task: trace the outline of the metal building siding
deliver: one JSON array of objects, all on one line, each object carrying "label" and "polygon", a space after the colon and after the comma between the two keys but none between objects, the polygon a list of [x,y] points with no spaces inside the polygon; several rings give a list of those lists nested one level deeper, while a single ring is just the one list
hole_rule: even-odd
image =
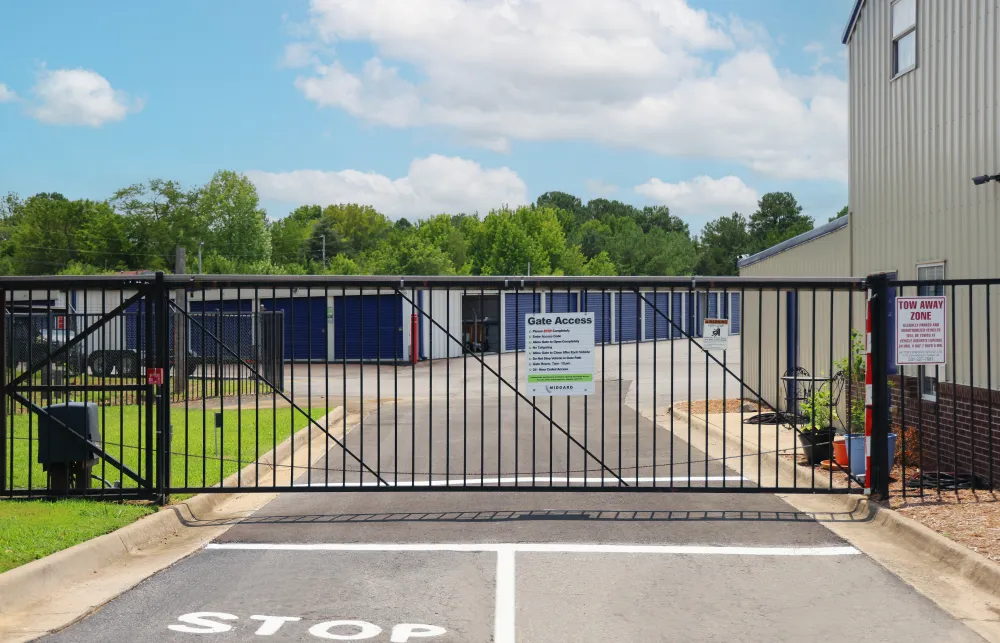
[{"label": "metal building siding", "polygon": [[611,343],[611,328],[612,298],[610,293],[593,292],[591,293],[584,291],[581,295],[581,308],[583,312],[595,312],[595,343],[599,344],[604,343]]},{"label": "metal building siding", "polygon": [[616,338],[618,342],[633,342],[638,340],[640,335],[640,328],[639,311],[637,307],[639,297],[633,292],[615,293],[616,311]]},{"label": "metal building siding", "polygon": [[[897,270],[901,279],[915,279],[918,262],[945,261],[946,279],[1000,276],[1000,255],[995,248],[1000,235],[1000,193],[993,184],[975,187],[970,177],[1000,172],[1000,31],[1000,0],[918,0],[917,31],[917,69],[894,80],[890,79],[890,3],[866,2],[849,45],[850,96],[849,185],[854,251],[853,275],[861,276],[878,271]],[[970,366],[974,368],[977,386],[986,386],[987,357],[995,364],[1000,360],[1000,342],[994,343],[992,357],[984,350],[968,351],[969,301],[953,301],[948,290],[949,305],[955,304],[956,350],[944,371],[950,376],[953,365],[960,383],[967,383]],[[973,302],[980,315],[985,316],[984,295]],[[992,315],[1000,312],[1000,298],[994,297]]]},{"label": "metal building siding", "polygon": [[643,308],[645,335],[645,340],[662,339],[669,339],[671,334],[670,315],[670,300],[669,293],[642,293],[647,301],[643,303]]},{"label": "metal building siding", "polygon": [[546,294],[546,312],[562,313],[563,312],[578,312],[578,293],[550,292]]},{"label": "metal building siding", "polygon": [[525,315],[541,312],[541,295],[536,293],[506,293],[505,298],[504,325],[504,345],[506,351],[524,350],[526,345],[526,328]]},{"label": "metal building siding", "polygon": [[[334,298],[334,359],[363,360],[381,360],[391,361],[404,358],[402,323],[402,299],[394,295],[355,295]],[[364,336],[362,337],[362,322],[364,326]]]}]

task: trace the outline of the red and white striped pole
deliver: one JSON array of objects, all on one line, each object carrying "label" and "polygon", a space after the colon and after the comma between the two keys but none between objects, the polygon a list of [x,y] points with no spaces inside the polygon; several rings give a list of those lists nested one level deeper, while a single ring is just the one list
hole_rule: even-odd
[{"label": "red and white striped pole", "polygon": [[871,437],[873,421],[873,401],[871,341],[872,328],[871,315],[871,290],[869,290],[866,306],[866,360],[865,383],[865,475],[864,495],[871,495],[872,481],[871,454]]}]

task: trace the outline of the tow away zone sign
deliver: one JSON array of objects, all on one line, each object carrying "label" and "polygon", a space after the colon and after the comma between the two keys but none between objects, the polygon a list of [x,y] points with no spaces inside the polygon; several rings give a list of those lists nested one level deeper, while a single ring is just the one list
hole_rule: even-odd
[{"label": "tow away zone sign", "polygon": [[896,297],[896,364],[901,365],[944,365],[946,360],[947,300],[943,295],[933,297]]}]

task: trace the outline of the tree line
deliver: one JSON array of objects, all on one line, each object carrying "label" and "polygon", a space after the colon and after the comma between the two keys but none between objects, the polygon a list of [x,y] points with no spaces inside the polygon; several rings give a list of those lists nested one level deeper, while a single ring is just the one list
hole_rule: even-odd
[{"label": "tree line", "polygon": [[105,201],[71,200],[58,193],[40,193],[24,199],[12,193],[0,200],[0,275],[100,274],[131,270],[174,270],[177,247],[188,250],[188,272],[198,271],[197,252],[202,249],[202,271],[208,274],[281,274],[524,275],[569,275],[737,275],[739,256],[751,254],[811,229],[814,223],[789,192],[763,194],[750,217],[736,211],[706,224],[700,235],[692,235],[688,226],[665,206],[640,207],[604,198],[587,201],[563,192],[546,192],[530,205],[513,208],[503,206],[486,213],[444,213],[414,221],[404,218],[394,221],[365,204],[303,205],[283,218],[271,221],[261,206],[255,186],[246,177],[231,171],[218,171],[207,184],[187,189],[175,181],[155,179],[119,190]]}]

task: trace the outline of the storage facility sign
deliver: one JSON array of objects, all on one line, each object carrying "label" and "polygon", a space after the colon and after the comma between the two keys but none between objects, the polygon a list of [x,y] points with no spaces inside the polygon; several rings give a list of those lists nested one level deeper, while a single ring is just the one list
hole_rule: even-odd
[{"label": "storage facility sign", "polygon": [[705,318],[703,325],[703,336],[700,340],[701,347],[707,351],[724,351],[728,349],[729,326],[729,320],[725,319],[715,319]]},{"label": "storage facility sign", "polygon": [[946,360],[947,299],[941,295],[931,297],[896,297],[896,363],[900,365],[944,365]]},{"label": "storage facility sign", "polygon": [[595,314],[590,313],[566,313],[526,314],[527,394],[540,396],[583,395],[594,393],[594,334]]}]

